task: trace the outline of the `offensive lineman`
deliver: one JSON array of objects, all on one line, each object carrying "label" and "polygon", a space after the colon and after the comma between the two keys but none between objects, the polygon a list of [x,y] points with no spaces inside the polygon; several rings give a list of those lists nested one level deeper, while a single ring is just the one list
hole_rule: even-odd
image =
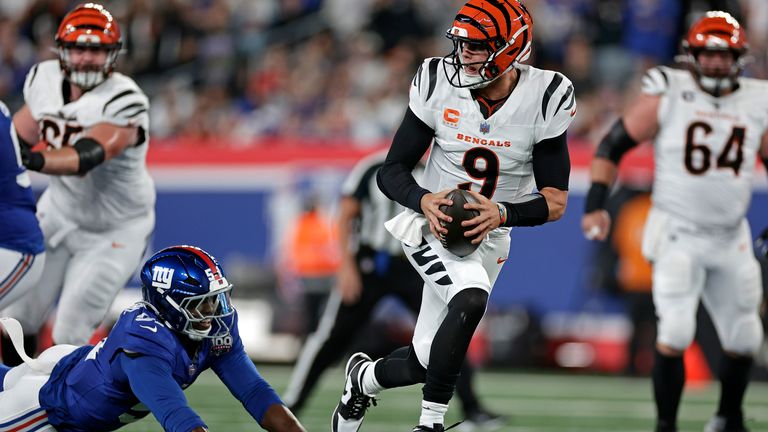
[{"label": "offensive lineman", "polygon": [[[377,179],[382,192],[408,209],[387,223],[388,230],[402,242],[407,256],[426,284],[412,343],[375,362],[362,353],[354,354],[347,363],[345,389],[332,418],[332,431],[358,431],[372,398],[384,389],[424,382],[421,416],[414,431],[443,432],[445,416],[469,342],[484,313],[490,292],[509,252],[511,226],[534,226],[559,219],[565,211],[570,165],[565,132],[576,112],[573,85],[561,74],[520,64],[530,55],[533,19],[520,1],[494,1],[470,0],[461,8],[446,35],[454,42],[454,49],[447,57],[426,59],[417,72],[410,89],[410,103]],[[437,208],[450,203],[445,194],[457,187],[469,189],[479,203],[464,206],[481,214],[465,223],[466,233],[479,248],[462,259],[443,249],[438,236],[446,231],[439,223],[450,218]],[[410,172],[435,140],[425,169],[422,189]]]},{"label": "offensive lineman", "polygon": [[721,397],[717,413],[704,428],[706,432],[745,431],[742,404],[754,355],[762,344],[763,332],[758,312],[762,291],[759,265],[753,254],[750,229],[745,216],[751,197],[751,182],[758,152],[765,162],[768,158],[768,82],[740,77],[747,46],[744,30],[732,16],[724,12],[708,12],[691,27],[682,45],[689,71],[660,67],[649,70],[643,80],[642,94],[605,137],[598,148],[591,169],[591,183],[581,227],[589,238],[605,240],[611,221],[603,207],[622,155],[639,142],[654,139],[655,169],[651,211],[645,226],[642,252],[653,265],[653,295],[658,321],[655,361],[652,375],[657,412],[656,432],[677,431],[677,414],[685,377],[682,355],[694,337],[696,312],[700,298],[709,312],[724,350],[720,369]]},{"label": "offensive lineman", "polygon": [[[132,79],[112,71],[121,46],[120,28],[110,13],[99,4],[87,3],[76,7],[63,20],[55,37],[60,60],[44,61],[32,67],[24,85],[25,104],[14,116],[13,121],[22,142],[23,163],[29,169],[51,175],[50,185],[39,200],[38,215],[45,238],[46,264],[38,288],[3,313],[21,320],[28,332],[37,333],[61,290],[61,296],[52,335],[55,344],[85,344],[102,320],[114,298],[138,266],[154,226],[155,190],[145,164],[148,141],[148,99]],[[20,360],[4,338],[3,357],[6,363],[19,364]],[[36,349],[35,334],[28,334],[25,343],[29,352]],[[30,147],[42,140],[47,144],[48,151],[31,151]]]}]

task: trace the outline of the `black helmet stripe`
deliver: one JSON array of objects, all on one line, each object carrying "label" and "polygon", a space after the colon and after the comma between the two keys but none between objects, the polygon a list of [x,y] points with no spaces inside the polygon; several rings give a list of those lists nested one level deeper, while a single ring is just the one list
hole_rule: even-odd
[{"label": "black helmet stripe", "polygon": [[491,37],[482,25],[478,22],[472,18],[468,16],[463,14],[460,14],[456,16],[456,20],[462,20],[462,19],[466,22],[467,22],[484,34],[485,38],[489,40]]},{"label": "black helmet stripe", "polygon": [[[507,10],[502,5],[498,0],[489,0],[488,4],[497,8],[501,12],[505,19],[506,26],[507,32],[511,34],[511,30],[512,28],[511,24],[512,20]],[[499,31],[499,36],[502,36],[500,32],[501,29],[497,27]],[[504,37],[505,40],[508,40],[508,37]]]},{"label": "black helmet stripe", "polygon": [[498,23],[494,16],[487,12],[481,8],[470,3],[467,3],[466,6],[470,8],[475,9],[483,13],[489,17],[496,29],[496,33],[500,36],[500,28]]},{"label": "black helmet stripe", "polygon": [[[521,21],[521,25],[526,25],[523,14],[508,1],[510,0],[504,0],[506,4],[508,4],[518,15],[518,20]],[[523,31],[523,37],[521,47],[525,50],[529,37],[530,28],[528,28]],[[518,2],[518,3],[523,9],[527,14],[527,10],[523,4]]]}]

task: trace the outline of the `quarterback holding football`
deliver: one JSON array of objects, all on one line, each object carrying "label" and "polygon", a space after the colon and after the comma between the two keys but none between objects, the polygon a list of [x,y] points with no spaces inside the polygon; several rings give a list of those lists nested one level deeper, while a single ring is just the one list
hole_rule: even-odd
[{"label": "quarterback holding football", "polygon": [[[371,400],[385,389],[424,382],[421,415],[414,431],[443,431],[445,414],[470,340],[485,311],[489,295],[509,252],[511,227],[540,225],[560,218],[565,211],[570,167],[566,131],[577,111],[573,85],[563,74],[521,64],[531,55],[533,19],[522,2],[516,0],[496,1],[470,0],[458,12],[446,35],[453,43],[453,50],[443,58],[426,58],[418,69],[410,86],[410,103],[376,180],[385,195],[407,209],[386,224],[390,232],[402,242],[407,257],[425,282],[422,304],[411,344],[375,362],[362,353],[354,354],[347,364],[345,390],[332,418],[332,431],[358,431]],[[450,231],[441,224],[453,222],[439,207],[454,204],[446,195],[455,188],[466,190],[477,202],[464,204],[464,209],[478,212],[476,216],[462,222],[466,236],[476,249],[462,258],[443,247],[440,240]],[[420,187],[410,172],[431,146],[431,150]]]}]

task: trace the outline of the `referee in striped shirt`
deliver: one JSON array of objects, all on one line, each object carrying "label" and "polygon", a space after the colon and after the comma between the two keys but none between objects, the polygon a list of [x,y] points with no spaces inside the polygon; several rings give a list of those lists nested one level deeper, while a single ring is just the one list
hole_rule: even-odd
[{"label": "referee in striped shirt", "polygon": [[[339,221],[339,239],[341,246],[341,265],[337,277],[335,290],[328,301],[317,329],[306,341],[299,356],[283,400],[293,413],[300,411],[324,371],[347,352],[356,335],[367,325],[375,306],[386,296],[395,295],[415,314],[419,312],[424,282],[405,256],[400,243],[384,228],[384,223],[404,210],[399,204],[385,197],[376,184],[376,173],[384,162],[387,152],[381,151],[362,159],[353,169],[343,185]],[[507,418],[493,414],[482,408],[471,386],[472,369],[466,361],[456,387],[465,415],[464,430],[473,430],[473,426],[482,427],[486,430],[501,426]],[[424,166],[420,164],[414,169],[414,177],[420,179]]]}]

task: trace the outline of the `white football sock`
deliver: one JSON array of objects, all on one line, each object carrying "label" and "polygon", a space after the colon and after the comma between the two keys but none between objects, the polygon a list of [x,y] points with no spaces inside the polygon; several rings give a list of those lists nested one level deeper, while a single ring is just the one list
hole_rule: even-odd
[{"label": "white football sock", "polygon": [[375,376],[375,365],[380,359],[375,362],[373,362],[365,366],[365,369],[362,374],[361,381],[361,385],[363,393],[369,396],[374,397],[385,388],[380,385]]},{"label": "white football sock", "polygon": [[449,405],[422,400],[421,407],[422,405],[421,415],[418,424],[430,427],[430,428],[435,424],[444,424],[444,417]]}]

